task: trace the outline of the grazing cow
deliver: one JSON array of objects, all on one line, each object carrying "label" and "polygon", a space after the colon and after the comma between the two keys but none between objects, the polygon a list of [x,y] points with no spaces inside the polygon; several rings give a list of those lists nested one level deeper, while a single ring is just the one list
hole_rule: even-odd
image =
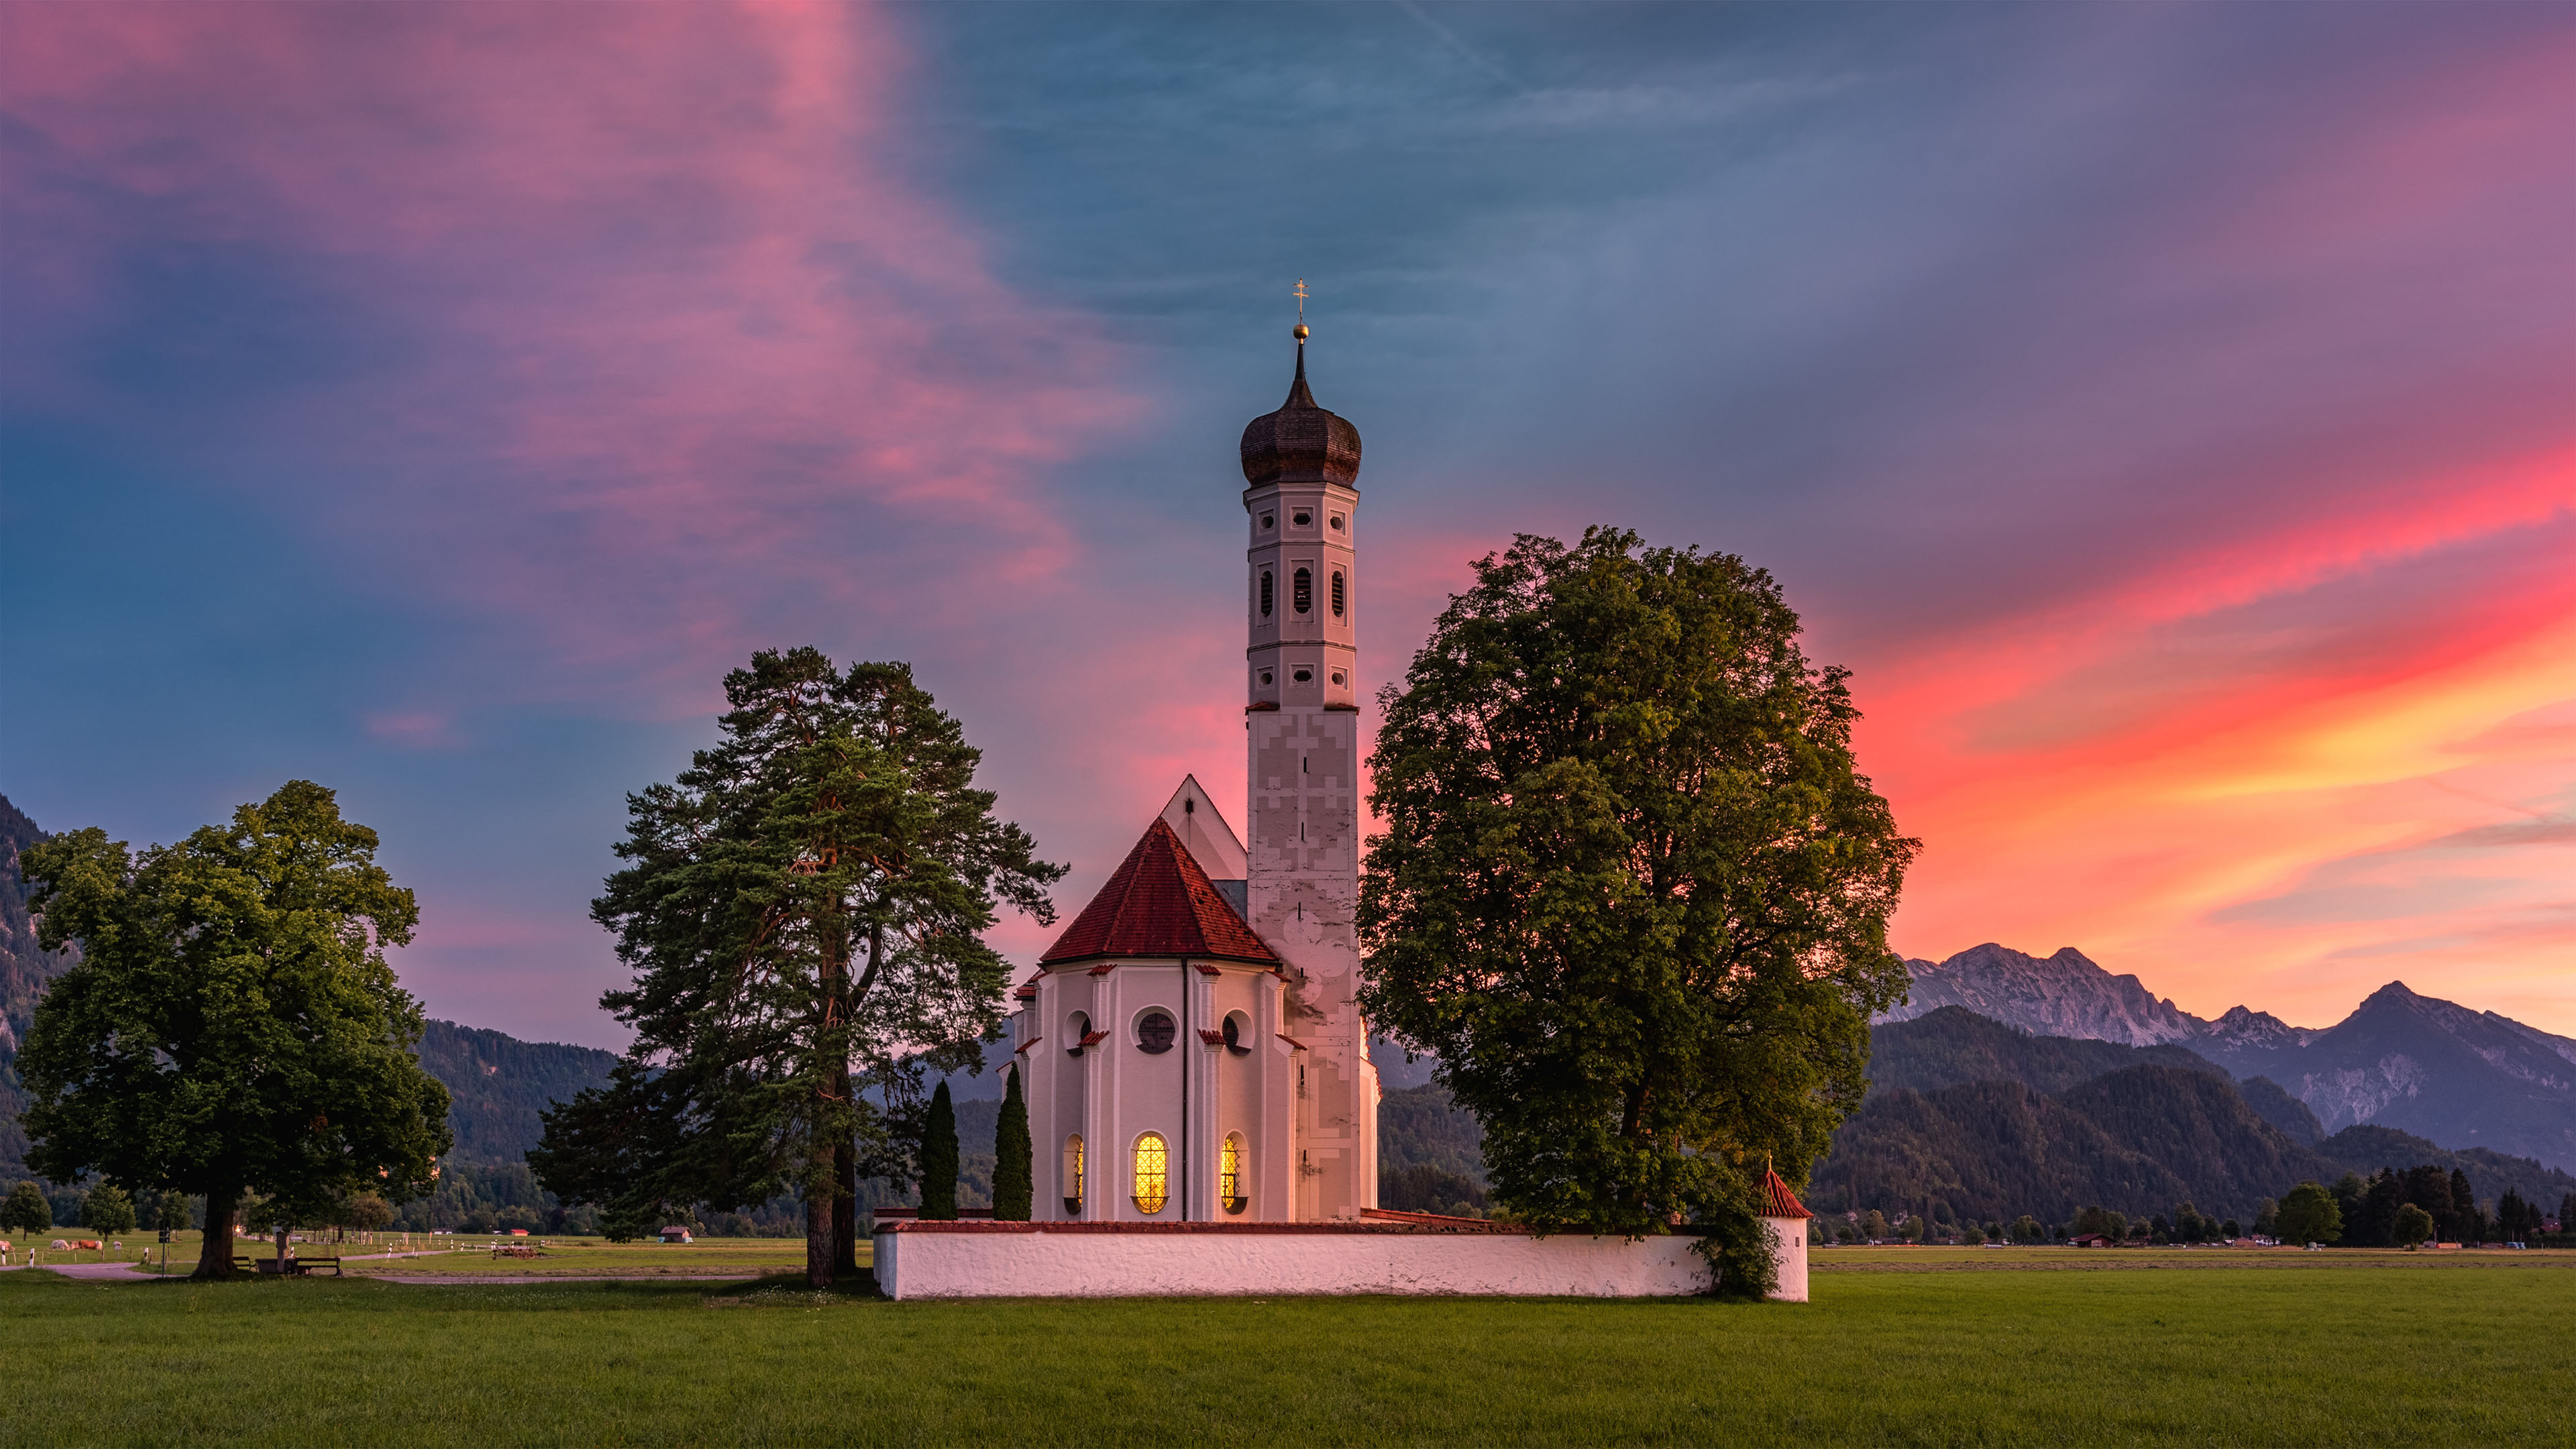
[{"label": "grazing cow", "polygon": [[97,1251],[102,1249],[102,1243],[98,1240],[75,1240],[72,1247],[77,1251]]},{"label": "grazing cow", "polygon": [[70,1245],[66,1240],[56,1239],[51,1241],[49,1246],[51,1250],[60,1251],[70,1251]]}]

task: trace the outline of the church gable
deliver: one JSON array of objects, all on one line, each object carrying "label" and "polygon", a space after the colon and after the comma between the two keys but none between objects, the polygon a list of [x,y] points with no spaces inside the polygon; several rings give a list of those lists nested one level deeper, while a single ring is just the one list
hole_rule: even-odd
[{"label": "church gable", "polygon": [[1275,965],[1279,959],[1223,897],[1165,820],[1158,817],[1115,873],[1039,962],[1043,966],[1096,958],[1215,958]]}]

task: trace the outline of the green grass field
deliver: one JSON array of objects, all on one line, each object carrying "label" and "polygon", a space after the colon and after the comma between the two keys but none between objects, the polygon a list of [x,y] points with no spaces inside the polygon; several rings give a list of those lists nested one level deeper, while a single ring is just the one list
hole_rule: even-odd
[{"label": "green grass field", "polygon": [[0,1445],[1284,1444],[2527,1445],[2576,1443],[2576,1254],[2287,1255],[2242,1267],[2187,1253],[2204,1271],[2156,1271],[2145,1253],[2130,1268],[2054,1271],[2060,1255],[1959,1252],[1820,1253],[1814,1304],[1386,1299],[915,1303],[819,1297],[776,1281],[757,1287],[660,1282],[428,1286],[330,1279],[219,1284],[83,1282],[34,1271],[0,1276]]}]

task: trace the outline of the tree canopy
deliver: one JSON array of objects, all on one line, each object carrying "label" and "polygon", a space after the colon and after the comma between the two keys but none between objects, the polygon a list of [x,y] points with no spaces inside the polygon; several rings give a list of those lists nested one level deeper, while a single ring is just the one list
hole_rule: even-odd
[{"label": "tree canopy", "polygon": [[545,1186],[567,1200],[597,1202],[624,1232],[696,1206],[733,1210],[793,1190],[807,1203],[808,1279],[819,1286],[854,1268],[856,1177],[914,1178],[927,1074],[980,1065],[980,1043],[1001,1028],[1008,964],[980,938],[1004,903],[1046,924],[1054,919],[1047,888],[1065,868],[1038,860],[1027,832],[994,816],[994,794],[972,787],[980,755],[900,663],[859,663],[842,672],[817,649],[762,653],[728,677],[719,739],[674,780],[629,796],[629,831],[593,917],[614,932],[634,983],[601,999],[637,1036],[610,1080],[548,1115],[543,1144],[529,1156]]},{"label": "tree canopy", "polygon": [[127,1190],[167,1188],[206,1196],[206,1244],[196,1274],[229,1276],[235,1208],[247,1192],[267,1195],[291,1218],[361,1188],[407,1196],[430,1190],[436,1157],[451,1145],[447,1093],[413,1055],[424,1024],[418,1003],[399,985],[383,951],[409,942],[419,916],[414,898],[374,862],[377,833],[341,817],[333,791],[292,780],[261,804],[240,806],[229,826],[205,826],[176,845],[132,853],[94,827],[25,847],[20,861],[47,950],[78,941],[81,961],[49,986],[17,1063],[30,1094],[28,1164],[59,1182],[96,1172]]},{"label": "tree canopy", "polygon": [[1370,799],[1386,830],[1372,839],[1358,922],[1367,956],[1363,1005],[1383,1031],[1439,1058],[1439,1080],[1482,1121],[1493,1195],[1510,1214],[1541,1228],[1642,1234],[1683,1215],[1716,1230],[1727,1291],[1761,1292],[1771,1268],[1755,1197],[1766,1161],[1796,1184],[1864,1093],[1868,1016],[1902,998],[1907,976],[1885,933],[1915,848],[1856,765],[1845,671],[1811,665],[1798,646],[1799,622],[1770,576],[1729,555],[1644,546],[1636,534],[1595,527],[1573,545],[1531,535],[1477,564],[1473,588],[1453,598],[1398,688],[1384,692]]},{"label": "tree canopy", "polygon": [[2282,1197],[2277,1210],[2278,1235],[2281,1241],[2294,1244],[2318,1243],[2329,1244],[2339,1241],[2343,1233],[2343,1217],[2334,1195],[2314,1181],[2299,1184]]}]

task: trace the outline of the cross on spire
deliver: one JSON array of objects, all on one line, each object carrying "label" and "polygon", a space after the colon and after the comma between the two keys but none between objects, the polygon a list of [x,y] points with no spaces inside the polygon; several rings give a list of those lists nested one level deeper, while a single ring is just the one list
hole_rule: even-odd
[{"label": "cross on spire", "polygon": [[1304,319],[1305,303],[1309,295],[1305,282],[1300,278],[1293,289],[1293,293],[1297,300],[1298,320],[1293,333],[1302,350],[1302,345],[1309,335]]}]

